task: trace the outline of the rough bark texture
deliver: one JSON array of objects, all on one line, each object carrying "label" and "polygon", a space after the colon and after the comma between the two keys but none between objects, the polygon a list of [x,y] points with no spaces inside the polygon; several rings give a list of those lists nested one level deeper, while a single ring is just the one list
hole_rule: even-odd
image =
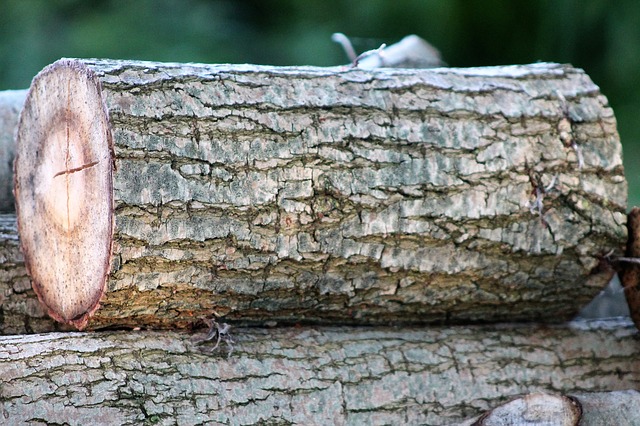
[{"label": "rough bark texture", "polygon": [[14,211],[13,182],[13,163],[15,151],[15,133],[18,122],[18,118],[27,93],[27,90],[15,90],[13,91],[0,91],[0,213],[4,213]]},{"label": "rough bark texture", "polygon": [[[102,306],[88,326],[128,325],[179,326],[215,311],[232,319],[356,323],[532,320],[560,321],[570,317],[608,283],[613,272],[600,264],[599,256],[612,250],[619,254],[625,242],[626,188],[614,115],[598,89],[581,70],[554,64],[470,69],[376,70],[197,65],[67,60],[48,67],[43,76],[75,68],[84,85],[97,80],[111,126],[114,159],[86,158],[67,167],[67,176],[96,173],[95,162],[113,162],[114,233],[111,269]],[[32,143],[26,126],[24,144]]]},{"label": "rough bark texture", "polygon": [[574,395],[559,395],[539,394],[525,395],[492,410],[479,418],[463,422],[460,426],[498,426],[531,425],[604,426],[608,425],[631,426],[640,424],[640,417],[637,408],[640,403],[640,392],[633,390],[623,391],[588,393],[582,393]]},{"label": "rough bark texture", "polygon": [[0,214],[0,334],[14,334],[40,332],[56,330],[59,326],[50,318],[46,315],[33,290],[24,264],[24,260],[19,248],[15,214]]},{"label": "rough bark texture", "polygon": [[624,327],[617,323],[598,330],[591,325],[573,327],[501,326],[430,328],[319,328],[231,329],[236,342],[230,357],[225,345],[212,354],[194,343],[195,336],[170,332],[96,332],[0,337],[0,416],[13,425],[38,420],[54,423],[81,424],[204,424],[208,421],[224,424],[426,424],[433,425],[454,423],[476,416],[514,396],[531,392],[572,393],[632,389],[640,385],[637,330],[628,321]]}]

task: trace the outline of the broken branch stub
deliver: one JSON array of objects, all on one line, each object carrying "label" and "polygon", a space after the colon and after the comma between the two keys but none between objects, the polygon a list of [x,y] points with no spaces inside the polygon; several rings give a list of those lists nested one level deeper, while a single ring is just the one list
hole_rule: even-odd
[{"label": "broken branch stub", "polygon": [[[626,186],[614,116],[598,89],[580,69],[554,64],[463,69],[405,70],[181,64],[76,59],[55,62],[34,79],[20,124],[15,178],[21,243],[36,292],[56,319],[79,326],[184,326],[213,313],[248,322],[297,321],[355,323],[534,320],[561,321],[570,317],[608,282],[613,272],[599,259],[608,252],[620,253],[625,241]],[[101,308],[89,319],[100,299]]]}]

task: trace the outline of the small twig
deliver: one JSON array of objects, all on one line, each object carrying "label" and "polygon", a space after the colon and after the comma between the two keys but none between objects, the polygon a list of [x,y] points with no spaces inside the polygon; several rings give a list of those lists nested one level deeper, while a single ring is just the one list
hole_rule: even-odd
[{"label": "small twig", "polygon": [[381,60],[381,62],[384,62],[384,48],[385,50],[387,44],[383,43],[376,49],[369,50],[364,52],[359,55],[353,60],[352,65],[353,68],[358,67],[359,62],[363,59],[370,56],[374,55],[378,55]]},{"label": "small twig", "polygon": [[209,350],[212,352],[216,350],[219,347],[221,340],[229,346],[228,357],[230,357],[233,351],[234,347],[233,345],[235,342],[229,332],[232,327],[227,323],[219,323],[214,319],[207,319],[202,320],[210,327],[205,338],[195,343],[200,344],[206,342],[215,340],[216,342],[214,346]]},{"label": "small twig", "polygon": [[349,38],[345,34],[341,33],[334,33],[331,38],[331,40],[341,45],[343,49],[349,60],[353,63],[357,59],[357,55]]},{"label": "small twig", "polygon": [[551,192],[556,186],[558,178],[558,174],[553,175],[549,183],[543,187],[542,178],[534,176],[530,171],[529,177],[535,192],[535,200],[526,202],[531,214],[539,216],[541,221],[546,225],[548,225],[544,219],[544,202],[545,196]]},{"label": "small twig", "polygon": [[534,202],[530,203],[529,202],[529,207],[531,214],[537,214],[542,217],[543,211],[542,213],[543,207],[544,191],[540,190],[540,188],[536,187],[535,190],[536,194],[536,198]]},{"label": "small twig", "polygon": [[622,262],[638,264],[640,264],[640,258],[634,257],[614,257],[610,259],[612,260]]},{"label": "small twig", "polygon": [[550,182],[544,189],[544,193],[547,193],[551,191],[555,186],[556,182],[558,178],[558,174],[557,174],[555,175],[554,175]]}]

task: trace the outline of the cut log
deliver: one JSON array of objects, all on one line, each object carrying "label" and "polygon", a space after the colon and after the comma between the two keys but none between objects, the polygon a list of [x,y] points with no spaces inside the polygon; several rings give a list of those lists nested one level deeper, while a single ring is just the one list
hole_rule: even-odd
[{"label": "cut log", "polygon": [[[0,334],[18,334],[64,330],[64,326],[54,321],[47,316],[31,287],[30,282],[24,264],[23,257],[19,249],[15,215],[11,214],[0,214],[0,313]],[[624,296],[617,293],[622,291],[619,282],[614,278],[613,282],[595,299],[580,312],[581,317],[590,319],[618,316],[629,316],[629,312],[625,305]]]},{"label": "cut log", "polygon": [[235,65],[166,64],[122,61],[61,60],[43,70],[33,81],[19,126],[15,186],[21,244],[35,290],[53,318],[83,328],[107,291],[90,326],[180,326],[214,312],[232,319],[353,323],[504,321],[528,320],[561,321],[571,317],[609,282],[613,272],[601,258],[608,253],[621,254],[626,240],[626,189],[614,116],[598,89],[580,69],[554,64],[467,69],[405,70],[364,70],[336,68],[284,68]]},{"label": "cut log", "polygon": [[24,263],[23,257],[20,251],[16,227],[15,214],[0,214],[0,334],[15,334],[51,331],[60,329],[60,325],[49,318],[33,291]]},{"label": "cut log", "polygon": [[18,118],[27,93],[27,90],[15,90],[11,91],[0,91],[0,214],[14,211],[13,182],[13,163],[15,151],[15,133],[18,123]]},{"label": "cut log", "polygon": [[531,394],[516,399],[494,409],[478,418],[463,422],[458,426],[494,426],[535,425],[600,426],[607,425],[630,426],[640,424],[640,416],[636,408],[640,402],[640,392],[634,390],[592,393],[585,393],[574,395],[567,395]]},{"label": "cut log", "polygon": [[185,424],[214,422],[240,424],[424,424],[435,425],[456,423],[480,414],[517,395],[535,392],[566,394],[637,389],[639,368],[637,331],[629,321],[623,326],[618,322],[599,329],[588,324],[578,327],[498,326],[431,328],[295,328],[253,329],[231,328],[235,342],[231,356],[225,344],[211,354],[208,346],[195,344],[196,337],[174,332],[94,332],[0,337],[0,412],[9,424],[25,424],[37,421],[72,424]]}]

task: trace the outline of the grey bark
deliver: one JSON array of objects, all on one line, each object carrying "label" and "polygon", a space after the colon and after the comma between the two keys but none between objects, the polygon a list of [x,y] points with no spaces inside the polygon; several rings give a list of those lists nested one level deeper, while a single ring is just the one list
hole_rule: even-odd
[{"label": "grey bark", "polygon": [[434,425],[456,423],[480,414],[514,396],[534,392],[566,394],[637,389],[639,370],[637,332],[630,321],[623,323],[591,323],[569,326],[512,325],[435,328],[277,328],[271,329],[231,328],[235,342],[231,356],[225,344],[214,353],[194,342],[200,337],[172,332],[92,332],[0,337],[0,415],[11,424],[37,421],[72,424],[204,424],[208,422],[226,424],[276,423],[281,424],[425,424]]},{"label": "grey bark", "polygon": [[[46,73],[77,68],[98,82],[110,125],[114,151],[113,194],[115,224],[106,293],[89,327],[116,325],[180,326],[213,312],[239,321],[303,321],[351,323],[500,321],[517,320],[562,321],[572,316],[608,283],[613,273],[600,259],[609,252],[620,254],[625,241],[626,189],[614,116],[604,97],[583,71],[555,64],[465,69],[407,70],[374,70],[171,64],[107,61],[70,61],[54,64]],[[95,171],[75,166],[78,175]],[[69,282],[79,280],[75,269]]]},{"label": "grey bark", "polygon": [[15,133],[17,126],[20,112],[26,96],[27,90],[13,90],[11,91],[0,91],[0,213],[4,213],[14,211],[13,182],[13,161],[15,153]]},{"label": "grey bark", "polygon": [[15,214],[0,214],[0,334],[14,334],[52,331],[60,328],[53,320],[49,318],[35,295],[25,268],[23,256],[20,251],[16,227]]}]

